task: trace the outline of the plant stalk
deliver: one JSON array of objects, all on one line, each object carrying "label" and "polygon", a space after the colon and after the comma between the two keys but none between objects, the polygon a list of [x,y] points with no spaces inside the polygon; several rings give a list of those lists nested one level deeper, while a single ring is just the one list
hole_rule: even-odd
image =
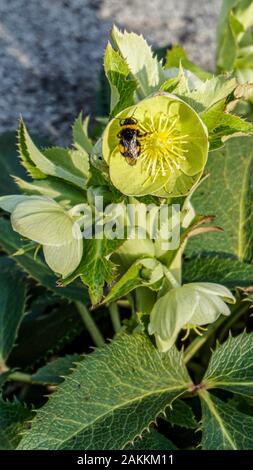
[{"label": "plant stalk", "polygon": [[76,300],[75,304],[84,323],[90,335],[93,340],[95,345],[99,347],[103,346],[105,343],[105,341],[100,331],[87,308],[82,302]]},{"label": "plant stalk", "polygon": [[111,319],[111,320],[115,333],[118,333],[121,329],[121,324],[119,311],[118,306],[115,301],[108,306],[108,307]]}]

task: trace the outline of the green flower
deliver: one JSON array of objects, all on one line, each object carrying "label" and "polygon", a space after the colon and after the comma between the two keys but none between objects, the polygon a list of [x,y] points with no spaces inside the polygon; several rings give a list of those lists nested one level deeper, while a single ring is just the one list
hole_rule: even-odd
[{"label": "green flower", "polygon": [[23,237],[27,238],[36,242],[42,246],[45,259],[50,268],[57,273],[65,277],[72,273],[77,267],[81,260],[83,252],[83,241],[81,231],[79,225],[75,223],[77,219],[73,214],[73,209],[66,211],[63,207],[53,200],[42,196],[4,196],[0,198],[0,207],[11,213],[11,221],[13,230],[17,232]]},{"label": "green flower", "polygon": [[[146,99],[137,104],[126,109],[113,118],[106,128],[103,137],[103,156],[109,166],[110,176],[112,182],[123,194],[137,196],[151,194],[162,197],[167,196],[178,196],[187,194],[201,176],[207,160],[208,148],[208,134],[205,126],[196,112],[187,104],[175,96],[164,93]],[[137,133],[133,142],[135,150],[136,161],[131,166],[131,160],[122,155],[123,149],[120,140],[119,134],[122,129],[123,120],[131,117],[136,121]]]},{"label": "green flower", "polygon": [[230,303],[235,303],[235,298],[226,287],[212,283],[190,283],[180,287],[172,289],[158,300],[155,304],[151,312],[148,330],[150,335],[154,334],[156,339],[157,346],[159,350],[164,352],[170,349],[175,342],[178,334],[182,328],[187,330],[186,338],[192,328],[201,336],[202,325],[209,324],[215,322],[220,315],[229,315],[230,311],[225,302]]}]

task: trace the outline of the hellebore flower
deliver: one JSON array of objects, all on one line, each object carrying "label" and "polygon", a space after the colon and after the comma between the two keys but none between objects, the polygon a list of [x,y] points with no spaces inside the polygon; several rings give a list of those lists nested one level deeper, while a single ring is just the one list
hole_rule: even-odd
[{"label": "hellebore flower", "polygon": [[155,334],[157,346],[160,351],[165,352],[171,348],[175,342],[178,334],[182,328],[187,330],[186,338],[192,328],[201,336],[202,325],[214,323],[221,314],[226,316],[231,313],[225,302],[230,303],[235,303],[235,298],[226,287],[212,283],[190,283],[173,289],[157,300],[150,314],[150,322],[148,328],[149,334]]},{"label": "hellebore flower", "polygon": [[60,205],[52,199],[40,196],[4,196],[0,198],[0,207],[11,213],[11,221],[13,230],[17,232],[22,236],[38,243],[42,245],[45,259],[50,268],[57,273],[65,277],[72,273],[77,267],[81,260],[83,252],[83,243],[81,231],[79,225],[75,223],[76,219],[71,210],[67,211]]},{"label": "hellebore flower", "polygon": [[[201,176],[207,160],[208,148],[208,135],[206,127],[196,112],[187,104],[177,97],[169,94],[163,93],[145,99],[137,104],[126,109],[113,118],[106,128],[103,137],[103,156],[109,167],[111,181],[124,195],[137,196],[151,194],[161,197],[186,195]],[[120,134],[122,130],[125,118],[134,120],[131,140],[131,133],[126,136],[125,147]],[[124,150],[129,150],[129,144],[135,158],[123,156]]]}]

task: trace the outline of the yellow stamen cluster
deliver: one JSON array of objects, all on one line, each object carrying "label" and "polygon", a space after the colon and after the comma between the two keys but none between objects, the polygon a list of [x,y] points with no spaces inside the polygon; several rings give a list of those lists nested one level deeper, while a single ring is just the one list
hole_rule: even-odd
[{"label": "yellow stamen cluster", "polygon": [[141,138],[141,152],[140,157],[145,173],[154,181],[160,173],[164,177],[168,171],[174,174],[175,169],[179,170],[181,166],[182,161],[186,160],[186,155],[188,151],[185,147],[188,143],[187,134],[183,135],[180,132],[177,128],[178,117],[169,116],[169,117],[159,112],[156,116],[146,116],[144,121],[141,126],[144,135]]},{"label": "yellow stamen cluster", "polygon": [[185,325],[184,329],[186,329],[186,333],[184,337],[180,340],[183,341],[184,341],[189,337],[191,330],[194,330],[197,335],[202,336],[204,331],[205,331],[208,329],[203,327],[190,324],[186,324],[188,325]]}]

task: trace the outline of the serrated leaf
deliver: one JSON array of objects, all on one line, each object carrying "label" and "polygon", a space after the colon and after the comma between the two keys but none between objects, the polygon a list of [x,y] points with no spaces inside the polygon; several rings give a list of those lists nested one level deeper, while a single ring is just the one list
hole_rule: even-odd
[{"label": "serrated leaf", "polygon": [[83,257],[79,266],[74,272],[63,281],[63,286],[68,284],[78,277],[80,277],[83,283],[88,286],[90,298],[92,303],[95,304],[99,302],[103,295],[103,288],[106,281],[109,285],[116,274],[116,266],[107,257],[125,240],[110,240],[105,238],[101,239],[92,239],[84,239],[84,250]]},{"label": "serrated leaf", "polygon": [[235,79],[229,79],[224,76],[215,76],[210,79],[205,81],[195,89],[184,94],[181,98],[185,101],[190,105],[199,113],[203,112],[209,108],[213,106],[220,101],[228,97],[236,87],[237,83]]},{"label": "serrated leaf", "polygon": [[[87,181],[89,174],[89,166],[88,155],[85,151],[64,149],[56,147],[45,149],[42,153],[36,146],[28,133],[22,120],[20,123],[20,136],[22,136],[22,151],[30,160],[45,178],[47,175],[57,177],[65,180],[83,189]],[[30,172],[35,179],[39,179],[43,176],[35,174],[29,169]]]},{"label": "serrated leaf", "polygon": [[17,175],[25,179],[26,174],[18,159],[18,154],[16,142],[17,141],[15,132],[7,132],[0,135],[0,196],[19,192],[17,187],[11,175]]},{"label": "serrated leaf", "polygon": [[128,446],[124,448],[127,450],[135,450],[133,451],[142,450],[146,450],[150,451],[157,450],[175,450],[177,449],[175,445],[168,439],[155,429],[153,427],[149,432],[145,432],[142,438],[137,439],[133,444],[128,445]]},{"label": "serrated leaf", "polygon": [[198,425],[191,407],[184,401],[182,400],[177,400],[172,404],[172,408],[167,409],[166,414],[166,420],[170,422],[171,424],[190,429],[195,429]]},{"label": "serrated leaf", "polygon": [[[83,332],[84,325],[79,314],[73,305],[69,306],[62,303],[54,309],[48,314],[43,313],[34,318],[30,314],[26,316],[20,327],[17,339],[16,344],[9,357],[8,362],[9,367],[17,367],[23,369],[30,368],[31,365],[43,363],[54,354],[62,350],[68,344]],[[59,303],[59,299],[55,297],[55,304]]]},{"label": "serrated leaf", "polygon": [[[59,296],[72,300],[78,300],[84,302],[88,300],[87,292],[85,288],[80,284],[75,283],[63,288],[58,287],[58,279],[54,274],[41,259],[38,255],[35,259],[32,251],[26,251],[23,255],[17,256],[15,258],[16,263],[30,276],[42,285]],[[22,242],[18,234],[14,232],[9,221],[0,217],[0,245],[7,254],[11,256],[26,245]]]},{"label": "serrated leaf", "polygon": [[27,147],[26,139],[25,128],[23,121],[21,119],[18,131],[18,148],[20,157],[20,161],[21,165],[25,168],[30,176],[35,179],[41,179],[46,178],[46,174],[42,172],[39,168],[37,168],[34,162],[31,158],[29,151]]},{"label": "serrated leaf", "polygon": [[193,195],[192,202],[195,209],[198,213],[207,214],[215,214],[215,224],[223,228],[223,232],[209,233],[192,238],[189,242],[187,248],[187,254],[203,252],[220,252],[236,255],[239,259],[250,263],[253,258],[253,213],[252,209],[253,191],[253,137],[237,137],[229,140],[222,149],[212,152],[208,160],[206,171],[210,173],[210,177],[205,180]]},{"label": "serrated leaf", "polygon": [[32,195],[45,196],[55,200],[55,201],[59,203],[66,208],[69,209],[78,204],[83,203],[86,199],[86,193],[79,188],[57,178],[52,177],[48,177],[42,180],[35,180],[32,182],[25,181],[24,179],[14,177],[17,185],[22,191],[23,194]]},{"label": "serrated leaf", "polygon": [[131,73],[137,82],[138,84],[138,91],[141,97],[143,98],[155,91],[158,90],[165,79],[161,63],[160,64],[154,55],[150,47],[142,36],[134,33],[129,33],[125,31],[123,33],[115,26],[114,26],[111,34],[113,43],[121,55],[123,59],[125,59]]},{"label": "serrated leaf", "polygon": [[67,355],[63,357],[60,357],[37,370],[36,373],[32,374],[31,378],[31,382],[35,384],[40,384],[44,385],[49,384],[57,385],[63,381],[65,376],[72,373],[77,363],[83,360],[83,356],[76,354],[71,355]]},{"label": "serrated leaf", "polygon": [[23,317],[25,309],[27,290],[23,277],[15,270],[1,266],[1,257],[0,260],[0,364],[6,361],[13,347],[17,335],[18,329]]},{"label": "serrated leaf", "polygon": [[[122,449],[143,431],[170,402],[186,390],[191,381],[183,364],[182,354],[173,348],[168,354],[160,354],[145,335],[138,334],[130,336],[124,335],[106,346],[95,351],[78,364],[74,372],[58,387],[58,391],[52,395],[46,405],[38,411],[30,432],[25,435],[18,449],[86,449],[101,450]],[[64,405],[64,415],[61,413]],[[119,433],[119,422],[121,429]]]},{"label": "serrated leaf", "polygon": [[200,393],[202,404],[202,449],[207,450],[244,450],[253,449],[253,438],[252,434],[253,418],[243,413],[239,412],[229,405],[205,391]]},{"label": "serrated leaf", "polygon": [[234,258],[231,258],[220,255],[215,255],[210,254],[197,256],[184,261],[183,266],[183,278],[185,283],[192,282],[212,282],[222,284],[229,288],[253,286],[253,265],[245,263]]},{"label": "serrated leaf", "polygon": [[143,285],[150,287],[151,289],[158,290],[164,274],[162,265],[158,261],[153,258],[145,258],[135,261],[130,267],[122,276],[112,287],[108,295],[104,298],[103,303],[109,303],[114,301],[128,294],[134,289]]},{"label": "serrated leaf", "polygon": [[93,146],[92,142],[89,137],[88,134],[89,117],[87,116],[83,121],[83,117],[81,112],[78,117],[76,119],[73,126],[73,140],[75,147],[86,152],[86,153],[91,154],[92,152]]},{"label": "serrated leaf", "polygon": [[121,111],[134,103],[134,93],[137,87],[136,81],[129,78],[130,72],[129,68],[125,59],[121,56],[119,52],[115,51],[112,47],[110,43],[108,43],[105,53],[104,60],[104,65],[105,73],[108,79],[110,85],[111,91],[111,97],[110,112],[111,116],[115,116]]},{"label": "serrated leaf", "polygon": [[253,334],[243,333],[235,338],[231,337],[223,344],[213,353],[203,380],[207,388],[219,388],[251,397],[253,394],[253,365],[252,361],[253,341]]},{"label": "serrated leaf", "polygon": [[13,401],[14,402],[5,401],[0,397],[0,450],[12,450],[16,448],[21,438],[21,433],[26,427],[26,422],[31,419],[33,415],[31,411],[23,405],[17,400]]},{"label": "serrated leaf", "polygon": [[186,52],[183,47],[175,43],[172,48],[166,51],[166,57],[165,68],[169,68],[174,67],[179,68],[181,64],[183,68],[190,71],[203,81],[212,77],[212,75],[199,67],[190,60],[189,59]]},{"label": "serrated leaf", "polygon": [[234,134],[238,133],[251,135],[253,132],[253,127],[252,123],[248,122],[237,116],[230,114],[224,112],[217,109],[216,105],[215,105],[200,116],[206,125],[208,129],[209,133],[210,151],[220,147],[224,145],[224,141],[228,138]]}]

